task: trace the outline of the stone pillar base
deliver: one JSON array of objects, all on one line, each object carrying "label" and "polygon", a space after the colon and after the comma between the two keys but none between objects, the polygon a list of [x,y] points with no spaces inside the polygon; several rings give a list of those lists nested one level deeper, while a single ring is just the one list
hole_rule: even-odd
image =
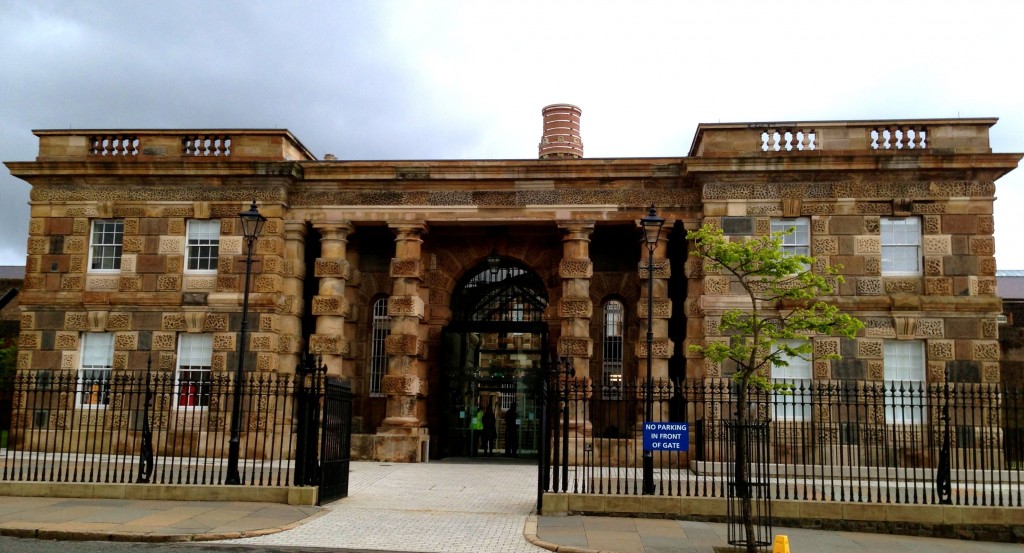
[{"label": "stone pillar base", "polygon": [[352,459],[388,462],[401,462],[405,463],[424,462],[429,461],[429,435],[426,428],[408,428],[404,429],[380,428],[377,434],[352,434]]},{"label": "stone pillar base", "polygon": [[377,428],[377,433],[405,433],[409,430],[417,430],[422,427],[422,423],[414,416],[410,417],[397,416],[395,417],[387,417],[382,421],[381,426]]}]

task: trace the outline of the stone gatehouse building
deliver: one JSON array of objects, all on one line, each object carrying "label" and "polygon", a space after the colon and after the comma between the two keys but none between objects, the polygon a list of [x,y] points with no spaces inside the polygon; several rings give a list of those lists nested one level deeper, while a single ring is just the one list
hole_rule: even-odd
[{"label": "stone gatehouse building", "polygon": [[[648,310],[653,310],[653,376],[660,379],[721,378],[723,370],[688,352],[688,344],[722,339],[719,316],[739,302],[727,276],[709,273],[689,258],[685,231],[709,223],[738,238],[794,228],[784,247],[842,267],[845,280],[831,300],[867,324],[856,340],[813,336],[815,358],[788,368],[786,376],[811,381],[839,380],[996,381],[1000,379],[993,225],[994,182],[1016,166],[1021,155],[991,152],[988,119],[700,124],[688,153],[674,158],[584,158],[578,107],[560,104],[546,107],[538,159],[377,161],[318,159],[286,130],[40,130],[37,159],[6,163],[13,175],[31,184],[31,217],[21,317],[19,371],[134,371],[147,367],[181,377],[231,371],[237,361],[246,257],[238,215],[253,202],[268,220],[253,250],[247,371],[292,373],[304,349],[322,354],[330,374],[349,378],[357,395],[354,452],[360,458],[407,461],[472,453],[471,422],[484,397],[502,412],[518,401],[522,450],[536,449],[531,387],[547,357],[567,356],[579,377],[608,385],[642,378],[647,354],[643,338]],[[666,221],[654,254],[653,305],[647,305],[647,250],[638,222],[652,204]]]}]

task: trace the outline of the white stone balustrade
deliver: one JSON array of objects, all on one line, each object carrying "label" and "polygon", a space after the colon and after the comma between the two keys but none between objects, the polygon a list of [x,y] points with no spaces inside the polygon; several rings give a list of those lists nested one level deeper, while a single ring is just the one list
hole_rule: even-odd
[{"label": "white stone balustrade", "polygon": [[871,148],[876,149],[927,149],[927,127],[920,125],[894,125],[892,126],[881,126],[871,130],[872,139]]},{"label": "white stone balustrade", "polygon": [[133,162],[184,160],[204,162],[226,159],[238,161],[311,161],[316,159],[289,131],[276,129],[188,130],[39,130],[33,132],[41,139],[37,161],[65,161],[89,158],[107,161]]},{"label": "white stone balustrade", "polygon": [[95,135],[90,138],[90,154],[96,156],[114,157],[135,156],[138,154],[139,139],[133,135],[110,134],[112,135]]},{"label": "white stone balustrade", "polygon": [[791,151],[796,150],[800,151],[817,149],[816,138],[816,134],[814,130],[810,128],[797,128],[789,127],[787,128],[770,128],[761,133],[761,143],[760,147],[762,151]]},{"label": "white stone balustrade", "polygon": [[688,156],[706,158],[739,156],[812,155],[842,152],[869,152],[873,154],[952,153],[990,153],[989,128],[997,122],[995,118],[949,119],[751,123],[720,123],[699,125]]},{"label": "white stone balustrade", "polygon": [[202,156],[225,157],[232,155],[231,147],[232,140],[229,135],[211,135],[195,135],[185,136],[182,140],[182,155],[187,156]]}]

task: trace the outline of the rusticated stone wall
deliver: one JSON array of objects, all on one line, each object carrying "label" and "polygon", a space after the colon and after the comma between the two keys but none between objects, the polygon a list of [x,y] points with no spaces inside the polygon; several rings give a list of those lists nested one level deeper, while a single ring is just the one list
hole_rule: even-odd
[{"label": "rusticated stone wall", "polygon": [[[942,382],[946,377],[963,382],[994,382],[1000,379],[997,317],[1001,307],[996,292],[992,206],[994,187],[991,182],[957,181],[911,181],[877,182],[869,181],[749,184],[708,182],[705,186],[705,223],[724,229],[734,239],[769,234],[771,217],[807,217],[810,222],[810,254],[816,258],[815,271],[823,272],[826,266],[840,267],[844,282],[829,276],[837,292],[829,300],[867,324],[854,340],[814,335],[813,379],[882,380],[884,375],[883,340],[921,340],[925,345],[927,382]],[[734,280],[691,262],[687,270],[699,281],[704,296],[693,311],[701,318],[700,331],[690,330],[691,341],[702,333],[705,341],[726,340],[719,328],[720,315],[729,308],[747,307]],[[882,242],[879,223],[882,217],[916,217],[921,223],[921,274],[889,276],[882,273]],[[700,362],[705,377],[722,377],[721,367]],[[826,354],[842,354],[843,360],[825,360]]]},{"label": "rusticated stone wall", "polygon": [[[213,370],[225,370],[235,365],[244,271],[244,244],[237,215],[247,206],[233,202],[144,202],[83,201],[33,205],[22,305],[19,367],[24,370],[75,370],[79,365],[79,339],[82,332],[115,332],[114,370],[143,370],[152,350],[155,370],[174,371],[178,332],[205,332],[214,334]],[[262,205],[261,210],[269,219],[254,246],[250,304],[252,320],[247,347],[255,364],[249,369],[268,372],[280,369],[280,354],[297,351],[295,334],[281,335],[281,315],[297,310],[293,294],[279,302],[285,280],[301,269],[291,260],[286,261],[284,226],[279,205]],[[188,219],[220,220],[219,256],[215,273],[189,274],[185,267],[186,227]],[[124,230],[120,270],[101,272],[88,270],[91,222],[97,219],[122,219]]]}]

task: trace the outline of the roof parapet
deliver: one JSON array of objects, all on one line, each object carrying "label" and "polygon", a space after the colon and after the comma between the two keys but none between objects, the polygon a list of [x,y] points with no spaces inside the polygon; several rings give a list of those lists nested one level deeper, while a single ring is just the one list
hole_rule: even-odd
[{"label": "roof parapet", "polygon": [[878,153],[991,153],[989,141],[989,128],[997,122],[998,118],[979,118],[975,119],[941,119],[799,122],[733,123],[699,124],[689,152],[690,157],[721,157],[784,154],[828,153],[858,151],[870,151]]},{"label": "roof parapet", "polygon": [[304,161],[317,159],[289,131],[273,129],[208,129],[204,130],[34,130],[34,134],[39,137],[39,150],[37,161],[68,161],[73,160],[133,162],[176,161],[180,160],[211,161]]}]

